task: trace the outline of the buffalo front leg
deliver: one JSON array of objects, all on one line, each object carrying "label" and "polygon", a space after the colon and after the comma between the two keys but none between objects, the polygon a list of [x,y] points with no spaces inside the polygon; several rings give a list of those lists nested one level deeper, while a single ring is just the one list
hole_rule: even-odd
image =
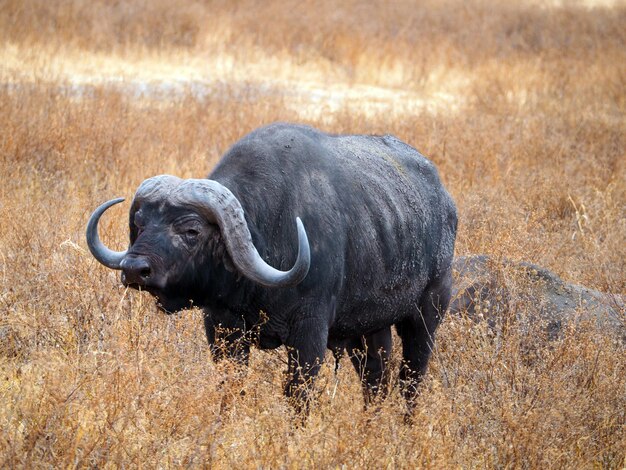
[{"label": "buffalo front leg", "polygon": [[386,396],[388,387],[388,379],[387,366],[389,361],[392,345],[391,328],[386,328],[365,336],[353,338],[348,341],[347,347],[349,356],[354,367],[361,380],[363,388],[363,392],[366,406],[372,403],[378,397],[383,398]]},{"label": "buffalo front leg", "polygon": [[243,319],[239,318],[227,311],[223,310],[218,310],[220,311],[204,309],[204,327],[212,357],[216,363],[226,358],[243,365],[248,365],[250,346],[250,338],[247,337],[244,330],[245,326]]},{"label": "buffalo front leg", "polygon": [[[226,311],[216,311],[204,309],[204,325],[213,361],[217,363],[225,359],[231,360],[236,366],[228,375],[221,380],[219,388],[222,394],[219,406],[220,414],[229,410],[238,397],[245,395],[244,386],[244,380],[246,373],[246,368],[240,366],[247,366],[249,355],[249,342],[245,336],[242,324]],[[226,322],[229,326],[225,327],[222,322]],[[222,321],[216,324],[218,320]]]},{"label": "buffalo front leg", "polygon": [[288,375],[285,390],[285,395],[298,413],[307,413],[309,408],[314,380],[319,372],[324,356],[327,344],[328,336],[327,320],[315,318],[305,318],[298,321],[292,325],[286,346],[288,351]]}]

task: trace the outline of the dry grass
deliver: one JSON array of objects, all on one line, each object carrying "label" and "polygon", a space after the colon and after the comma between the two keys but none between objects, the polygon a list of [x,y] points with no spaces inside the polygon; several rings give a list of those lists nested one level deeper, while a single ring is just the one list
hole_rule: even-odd
[{"label": "dry grass", "polygon": [[[457,254],[480,253],[531,261],[550,268],[565,279],[604,291],[626,294],[626,9],[620,1],[589,8],[589,2],[460,2],[329,2],[274,2],[262,7],[253,1],[152,1],[108,2],[27,0],[0,2],[0,175],[0,466],[5,467],[360,467],[623,468],[626,463],[626,364],[624,347],[592,327],[570,332],[561,340],[547,344],[538,332],[512,327],[497,338],[484,326],[449,317],[442,327],[412,427],[402,423],[403,406],[396,390],[378,411],[363,411],[359,385],[346,358],[337,377],[326,367],[319,382],[320,398],[305,427],[297,427],[281,394],[285,352],[253,352],[249,372],[210,362],[198,311],[170,318],[156,312],[150,297],[120,289],[117,275],[102,267],[86,251],[83,232],[89,212],[100,202],[117,195],[130,196],[143,178],[165,172],[185,177],[205,175],[228,146],[251,129],[276,120],[303,121],[335,132],[394,133],[434,159],[458,204],[461,219]],[[116,207],[102,224],[108,244],[121,248],[127,242],[125,213]]]}]

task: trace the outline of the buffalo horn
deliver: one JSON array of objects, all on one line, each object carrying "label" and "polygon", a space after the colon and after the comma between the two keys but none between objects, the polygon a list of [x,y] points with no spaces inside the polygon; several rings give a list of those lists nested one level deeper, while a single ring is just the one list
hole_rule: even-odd
[{"label": "buffalo horn", "polygon": [[121,269],[120,264],[126,254],[126,251],[120,252],[116,252],[109,249],[100,241],[98,233],[98,223],[101,216],[108,208],[123,201],[125,198],[117,198],[100,205],[93,213],[88,222],[86,234],[88,247],[93,256],[102,264],[111,269]]},{"label": "buffalo horn", "polygon": [[259,254],[252,241],[250,232],[244,216],[243,210],[238,200],[228,188],[213,180],[188,179],[183,181],[176,189],[174,196],[178,203],[192,206],[199,212],[205,215],[209,222],[217,224],[220,228],[221,234],[233,263],[242,275],[259,284],[268,287],[284,287],[298,285],[306,276],[310,266],[310,249],[306,232],[300,218],[296,218],[298,237],[298,254],[294,266],[288,271],[280,271],[266,263]]}]

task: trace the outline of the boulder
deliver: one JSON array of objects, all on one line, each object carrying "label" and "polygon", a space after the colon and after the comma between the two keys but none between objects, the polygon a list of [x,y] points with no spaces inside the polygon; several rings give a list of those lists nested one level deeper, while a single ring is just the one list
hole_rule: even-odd
[{"label": "boulder", "polygon": [[545,268],[530,263],[507,260],[498,260],[485,255],[469,255],[455,258],[453,266],[454,279],[451,303],[449,309],[450,315],[464,315],[477,322],[486,321],[491,328],[499,330],[514,323],[529,327],[533,325],[539,325],[551,340],[561,337],[565,328],[571,326],[593,325],[601,331],[614,336],[626,344],[626,296],[601,292],[564,281],[559,276]]}]

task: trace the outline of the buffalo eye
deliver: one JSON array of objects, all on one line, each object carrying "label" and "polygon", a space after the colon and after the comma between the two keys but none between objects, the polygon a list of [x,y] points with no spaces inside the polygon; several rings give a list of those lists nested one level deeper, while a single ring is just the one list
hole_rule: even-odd
[{"label": "buffalo eye", "polygon": [[192,244],[196,242],[199,236],[199,231],[195,229],[191,228],[188,229],[183,232],[183,235],[187,243]]}]

